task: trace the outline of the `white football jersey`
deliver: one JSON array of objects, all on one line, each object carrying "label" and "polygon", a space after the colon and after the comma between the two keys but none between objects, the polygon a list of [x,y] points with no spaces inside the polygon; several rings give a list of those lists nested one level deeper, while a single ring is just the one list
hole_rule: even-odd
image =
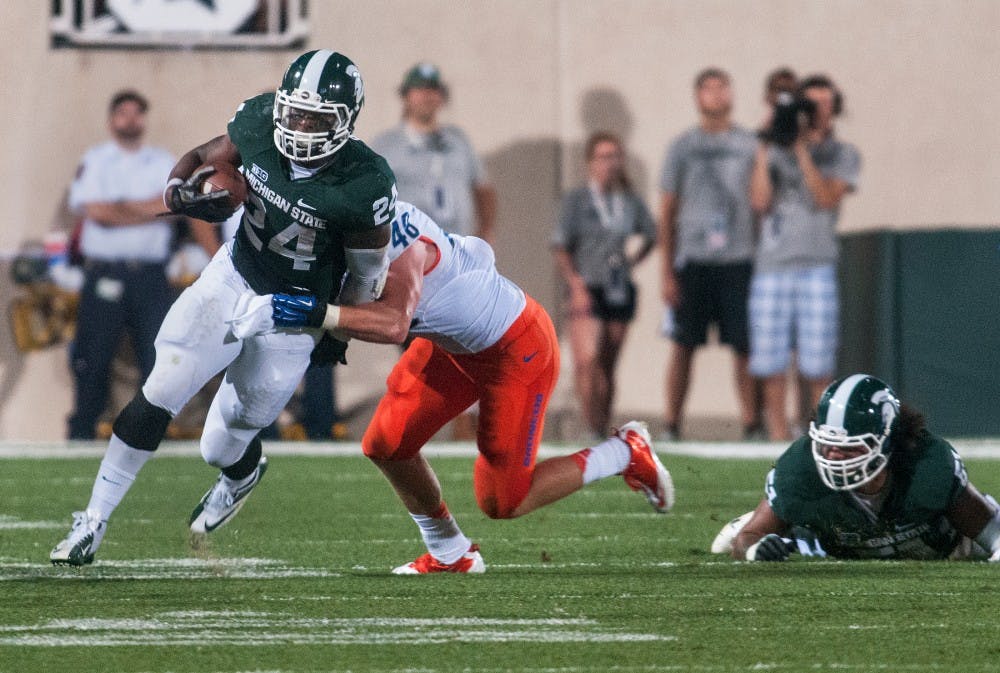
[{"label": "white football jersey", "polygon": [[422,292],[411,323],[410,334],[427,338],[449,352],[464,354],[480,352],[496,343],[526,307],[526,294],[515,284],[496,270],[494,251],[488,243],[480,238],[446,233],[426,214],[411,204],[398,201],[393,221],[389,259],[395,260],[416,240],[423,240],[436,248],[438,258],[433,267],[424,275]]}]

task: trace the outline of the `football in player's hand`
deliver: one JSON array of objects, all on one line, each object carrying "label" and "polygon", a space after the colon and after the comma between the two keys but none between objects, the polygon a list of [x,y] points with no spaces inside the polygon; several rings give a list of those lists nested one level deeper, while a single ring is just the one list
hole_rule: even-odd
[{"label": "football in player's hand", "polygon": [[[207,194],[226,189],[229,193],[228,201],[233,210],[239,208],[247,197],[247,187],[243,177],[236,167],[224,160],[211,165],[216,170],[204,180],[201,186],[202,193]],[[199,170],[210,164],[206,164],[198,169]]]}]

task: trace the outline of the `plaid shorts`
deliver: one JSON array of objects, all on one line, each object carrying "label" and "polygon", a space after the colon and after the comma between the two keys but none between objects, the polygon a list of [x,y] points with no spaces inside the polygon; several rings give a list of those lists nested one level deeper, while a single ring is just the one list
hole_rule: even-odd
[{"label": "plaid shorts", "polygon": [[811,379],[820,379],[832,376],[835,370],[839,331],[839,299],[835,265],[829,265],[786,271],[756,273],[752,279],[749,303],[750,343],[750,373],[758,377],[770,377],[784,372],[789,365],[791,349],[796,348],[798,356],[798,368],[803,375]]}]

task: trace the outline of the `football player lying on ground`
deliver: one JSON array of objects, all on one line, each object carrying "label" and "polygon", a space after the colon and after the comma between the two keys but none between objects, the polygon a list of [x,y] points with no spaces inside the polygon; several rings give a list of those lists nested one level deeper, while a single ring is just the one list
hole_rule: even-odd
[{"label": "football player lying on ground", "polygon": [[[52,563],[76,565],[91,563],[106,531],[106,522],[164,436],[169,421],[209,379],[229,367],[208,413],[200,445],[204,459],[223,473],[195,509],[190,522],[193,532],[206,533],[223,524],[238,510],[267,468],[257,433],[273,421],[291,397],[315,349],[341,361],[346,344],[319,343],[322,329],[288,330],[242,339],[234,338],[230,323],[235,314],[246,314],[246,304],[263,303],[270,309],[270,294],[299,288],[327,298],[335,288],[355,304],[376,299],[388,266],[389,223],[395,211],[395,179],[385,160],[350,135],[363,102],[363,83],[354,62],[337,52],[322,50],[304,53],[291,64],[275,94],[260,95],[243,102],[224,134],[186,153],[174,168],[163,198],[173,212],[217,222],[234,212],[227,190],[203,193],[202,184],[213,171],[199,166],[224,162],[243,168],[249,188],[241,226],[233,241],[221,249],[196,282],[182,293],[165,317],[155,341],[155,366],[140,391],[118,416],[86,510],[75,513],[71,532],[50,553]],[[340,287],[345,268],[350,270],[354,284]]]},{"label": "football player lying on ground", "polygon": [[543,431],[545,410],[559,371],[559,350],[553,325],[544,308],[496,270],[493,250],[483,239],[445,234],[426,214],[400,201],[392,225],[389,275],[380,300],[361,306],[332,306],[311,296],[273,295],[273,321],[278,326],[324,327],[340,338],[352,337],[372,342],[401,343],[410,335],[416,337],[387,378],[387,389],[362,440],[363,451],[387,477],[420,530],[428,553],[392,571],[399,575],[443,572],[476,573],[486,570],[478,548],[461,531],[444,502],[438,480],[419,450],[438,430],[478,399],[480,406],[474,485],[478,506],[491,518],[516,518],[564,497],[593,481],[621,473],[631,489],[643,492],[656,511],[667,512],[674,502],[671,477],[652,450],[646,424],[629,421],[606,440],[570,455],[534,462]]},{"label": "football player lying on ground", "polygon": [[736,560],[784,561],[794,549],[806,554],[848,559],[918,559],[977,558],[1000,562],[1000,508],[992,497],[981,495],[970,482],[961,459],[948,442],[926,430],[923,416],[899,402],[894,392],[880,379],[857,373],[835,382],[824,391],[807,435],[794,442],[777,461],[766,480],[766,496],[754,510],[728,523],[712,543],[713,553],[730,553]]}]

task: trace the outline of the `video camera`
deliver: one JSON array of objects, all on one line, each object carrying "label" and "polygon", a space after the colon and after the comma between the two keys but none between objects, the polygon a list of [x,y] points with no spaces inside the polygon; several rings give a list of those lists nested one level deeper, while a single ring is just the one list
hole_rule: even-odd
[{"label": "video camera", "polygon": [[816,115],[816,105],[812,100],[786,92],[782,92],[777,95],[770,127],[761,131],[759,135],[761,139],[786,147],[791,146],[797,139],[801,129],[814,127]]}]

